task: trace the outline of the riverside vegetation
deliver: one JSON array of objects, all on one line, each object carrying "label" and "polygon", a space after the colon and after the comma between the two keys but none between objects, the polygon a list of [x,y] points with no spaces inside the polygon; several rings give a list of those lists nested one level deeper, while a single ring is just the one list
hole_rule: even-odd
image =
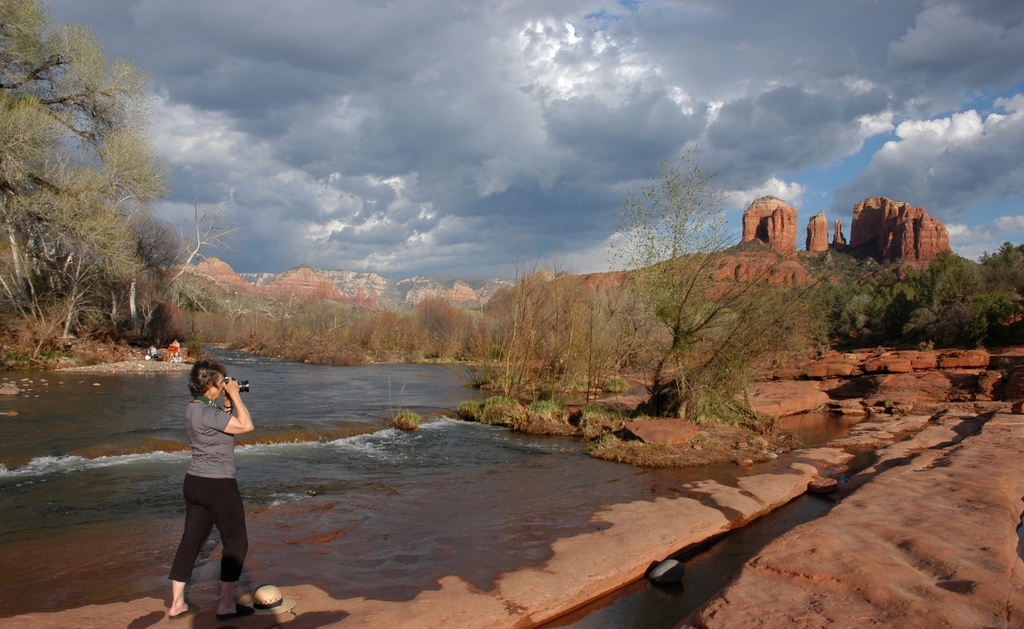
[{"label": "riverside vegetation", "polygon": [[[194,352],[205,343],[221,343],[253,353],[312,363],[350,365],[373,361],[466,362],[474,365],[471,384],[495,393],[485,404],[459,407],[461,417],[525,432],[579,436],[593,455],[651,465],[714,461],[722,448],[739,443],[756,457],[792,447],[793,439],[753,411],[743,392],[757,375],[787,355],[819,352],[831,347],[958,347],[1018,343],[1024,340],[1024,247],[1006,244],[977,263],[946,252],[924,268],[856,259],[842,252],[799,253],[798,260],[814,279],[803,283],[769,281],[783,258],[755,242],[738,245],[725,228],[721,192],[689,152],[637,194],[628,194],[618,209],[617,272],[591,285],[578,276],[517,263],[513,288],[498,290],[484,306],[469,310],[433,297],[409,307],[352,308],[323,297],[308,299],[232,296],[194,272],[196,262],[227,242],[233,228],[223,223],[224,210],[195,207],[193,219],[175,227],[152,216],[152,204],[166,193],[167,168],[160,162],[148,136],[149,112],[144,76],[127,60],[106,61],[93,34],[80,26],[54,25],[36,0],[12,0],[0,6],[0,215],[5,238],[0,249],[0,359],[5,367],[47,367],[73,360],[106,360],[115,345],[147,345],[182,337]],[[651,396],[636,412],[645,416],[686,418],[701,429],[686,448],[646,447],[624,438],[626,416],[585,404],[602,394],[626,392],[629,382],[646,387]],[[740,281],[718,273],[729,257],[752,252],[767,261]],[[563,400],[576,398],[585,405],[572,412]],[[400,427],[413,430],[417,423],[405,416]]]}]

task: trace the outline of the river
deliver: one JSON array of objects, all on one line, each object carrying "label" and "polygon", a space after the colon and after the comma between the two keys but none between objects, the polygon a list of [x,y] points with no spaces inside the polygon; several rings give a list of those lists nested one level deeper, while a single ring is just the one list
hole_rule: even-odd
[{"label": "river", "polygon": [[[271,360],[233,352],[219,352],[234,377],[250,381],[252,390],[244,395],[258,429],[236,451],[239,483],[249,515],[250,552],[242,582],[244,586],[314,584],[338,599],[356,596],[407,601],[423,590],[436,589],[439,577],[454,574],[487,591],[500,573],[545,562],[555,539],[593,530],[592,515],[606,505],[678,495],[680,484],[710,477],[728,484],[738,475],[761,472],[729,465],[680,470],[649,470],[593,459],[569,439],[525,435],[446,417],[459,401],[482,396],[462,385],[466,374],[461,368],[432,365],[325,367]],[[28,397],[0,398],[0,420],[0,587],[4,601],[0,617],[166,593],[167,574],[183,521],[181,481],[189,462],[180,416],[187,399],[187,372],[150,374],[4,373],[10,379],[30,378]],[[210,560],[195,569],[191,598],[200,604],[215,597],[217,566]],[[415,410],[429,420],[415,434],[381,428],[383,420],[401,409]],[[595,627],[629,627],[629,621],[612,619]],[[215,559],[216,533],[204,552]],[[845,429],[838,423],[829,434]]]}]

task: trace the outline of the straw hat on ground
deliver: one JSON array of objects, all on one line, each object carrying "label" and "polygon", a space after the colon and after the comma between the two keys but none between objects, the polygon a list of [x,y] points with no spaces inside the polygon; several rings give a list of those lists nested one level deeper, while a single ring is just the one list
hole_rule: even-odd
[{"label": "straw hat on ground", "polygon": [[257,589],[253,596],[253,605],[256,615],[266,615],[284,612],[291,610],[296,604],[295,599],[284,598],[279,588],[272,585],[264,585]]}]

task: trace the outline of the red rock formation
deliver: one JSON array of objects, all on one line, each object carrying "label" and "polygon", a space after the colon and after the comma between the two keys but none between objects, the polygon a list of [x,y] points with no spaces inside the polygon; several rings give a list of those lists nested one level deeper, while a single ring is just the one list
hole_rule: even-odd
[{"label": "red rock formation", "polygon": [[854,207],[850,245],[856,255],[875,257],[882,262],[890,262],[901,259],[908,261],[927,262],[942,252],[950,250],[948,233],[943,223],[930,217],[923,208],[882,197],[870,197]]},{"label": "red rock formation", "polygon": [[243,295],[256,296],[260,294],[260,289],[240,277],[228,264],[217,258],[207,258],[195,266],[194,270],[197,275],[208,278],[216,284],[232,292]]},{"label": "red rock formation", "polygon": [[832,249],[841,249],[846,247],[847,242],[843,234],[841,221],[837,219],[834,222],[834,233],[831,245]]},{"label": "red rock formation", "polygon": [[807,227],[806,250],[810,252],[821,252],[828,250],[828,225],[826,216],[823,210],[810,219]]},{"label": "red rock formation", "polygon": [[770,195],[756,200],[751,205],[744,213],[742,242],[748,242],[756,238],[764,242],[773,250],[785,256],[796,256],[797,218],[798,210],[789,206],[782,200]]},{"label": "red rock formation", "polygon": [[786,260],[779,262],[777,257],[767,252],[744,252],[723,257],[718,270],[714,274],[715,280],[758,281],[766,280],[773,284],[800,285],[809,279],[810,275],[804,267],[796,260]]},{"label": "red rock formation", "polygon": [[282,297],[293,297],[309,299],[325,299],[342,302],[343,295],[334,283],[311,267],[301,266],[276,276],[274,281],[265,287],[266,294]]}]

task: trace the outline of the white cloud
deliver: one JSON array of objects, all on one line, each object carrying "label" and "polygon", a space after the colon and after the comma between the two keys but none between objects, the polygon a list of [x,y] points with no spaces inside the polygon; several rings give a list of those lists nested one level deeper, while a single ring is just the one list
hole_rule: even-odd
[{"label": "white cloud", "polygon": [[777,177],[773,177],[759,186],[745,190],[728,190],[728,198],[726,202],[726,209],[733,210],[745,210],[755,200],[764,196],[771,195],[786,201],[788,205],[798,208],[802,205],[806,187],[796,182],[787,182]]},{"label": "white cloud", "polygon": [[949,220],[970,209],[996,199],[1021,196],[1024,192],[1024,95],[996,100],[1007,114],[991,113],[984,117],[973,109],[941,118],[908,120],[900,123],[895,130],[898,139],[886,143],[873,157],[869,166],[852,181],[835,192],[833,208],[847,208],[869,196],[886,196],[922,206],[939,219]]},{"label": "white cloud", "polygon": [[1000,216],[990,224],[984,224],[969,226],[961,222],[950,223],[946,225],[950,238],[950,244],[955,253],[970,259],[977,259],[984,253],[994,253],[1005,242],[1019,240],[1024,231],[1024,215]]}]

